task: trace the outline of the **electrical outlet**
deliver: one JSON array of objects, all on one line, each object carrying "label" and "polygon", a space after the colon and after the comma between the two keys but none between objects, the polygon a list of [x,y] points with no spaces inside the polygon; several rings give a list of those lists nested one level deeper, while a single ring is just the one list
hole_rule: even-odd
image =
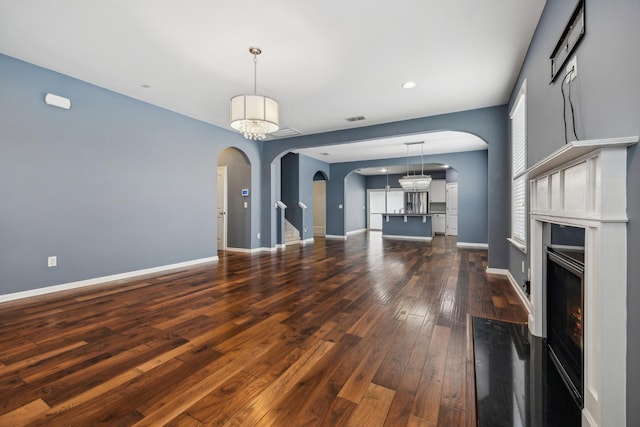
[{"label": "electrical outlet", "polygon": [[57,256],[49,256],[47,259],[47,266],[50,267],[56,267],[57,265]]},{"label": "electrical outlet", "polygon": [[521,264],[521,272],[524,273],[525,271],[525,261],[522,261]]},{"label": "electrical outlet", "polygon": [[257,239],[260,239],[261,238],[261,234],[259,231],[257,234]]},{"label": "electrical outlet", "polygon": [[565,69],[566,81],[569,82],[576,78],[577,76],[578,71],[577,66],[577,55],[576,55],[569,60]]}]

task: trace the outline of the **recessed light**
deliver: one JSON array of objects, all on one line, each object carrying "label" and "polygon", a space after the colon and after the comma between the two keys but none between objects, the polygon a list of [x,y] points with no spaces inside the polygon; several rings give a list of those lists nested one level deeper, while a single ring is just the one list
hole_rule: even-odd
[{"label": "recessed light", "polygon": [[388,170],[386,168],[382,168],[381,171],[381,172],[386,173]]},{"label": "recessed light", "polygon": [[417,84],[415,82],[411,81],[408,81],[404,83],[403,82],[402,87],[406,89],[410,89],[416,87]]}]

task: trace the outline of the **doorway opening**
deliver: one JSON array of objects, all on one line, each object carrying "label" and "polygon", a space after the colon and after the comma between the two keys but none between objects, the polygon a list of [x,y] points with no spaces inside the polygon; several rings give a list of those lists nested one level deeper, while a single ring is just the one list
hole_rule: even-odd
[{"label": "doorway opening", "polygon": [[321,172],[319,171],[314,174],[313,181],[313,236],[326,236],[326,176]]},{"label": "doorway opening", "polygon": [[218,231],[217,250],[234,250],[245,251],[251,248],[251,206],[252,202],[251,181],[251,164],[246,154],[238,149],[230,147],[223,150],[218,157],[217,189],[218,193],[217,199]]}]

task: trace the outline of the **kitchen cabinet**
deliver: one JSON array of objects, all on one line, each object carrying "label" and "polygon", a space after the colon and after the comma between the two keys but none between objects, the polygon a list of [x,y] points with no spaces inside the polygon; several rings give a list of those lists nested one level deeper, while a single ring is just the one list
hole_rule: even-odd
[{"label": "kitchen cabinet", "polygon": [[446,180],[432,180],[430,186],[430,203],[446,203],[446,190],[445,192],[446,184]]},{"label": "kitchen cabinet", "polygon": [[435,233],[439,233],[444,234],[446,230],[446,215],[444,214],[433,214],[432,217],[432,224],[433,232]]}]

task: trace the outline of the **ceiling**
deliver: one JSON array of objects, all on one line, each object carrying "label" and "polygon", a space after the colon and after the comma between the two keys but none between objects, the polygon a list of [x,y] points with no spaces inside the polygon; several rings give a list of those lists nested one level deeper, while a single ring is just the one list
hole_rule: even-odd
[{"label": "ceiling", "polygon": [[[507,101],[546,0],[401,0],[393,2],[364,2],[333,0],[299,2],[280,0],[213,1],[125,0],[94,1],[72,0],[0,0],[0,52],[205,122],[228,129],[228,102],[232,96],[253,91],[253,59],[247,49],[254,45],[264,50],[258,61],[258,93],[274,97],[280,102],[281,128],[293,128],[304,135],[504,104]],[[409,79],[418,85],[411,90],[400,86]],[[367,119],[350,123],[344,118],[362,115]]]},{"label": "ceiling", "polygon": [[296,152],[329,163],[335,163],[406,157],[468,151],[483,150],[489,149],[487,143],[477,136],[462,132],[444,131],[430,133],[406,135],[390,138],[384,138],[372,140],[365,140],[351,143],[294,150]]}]

